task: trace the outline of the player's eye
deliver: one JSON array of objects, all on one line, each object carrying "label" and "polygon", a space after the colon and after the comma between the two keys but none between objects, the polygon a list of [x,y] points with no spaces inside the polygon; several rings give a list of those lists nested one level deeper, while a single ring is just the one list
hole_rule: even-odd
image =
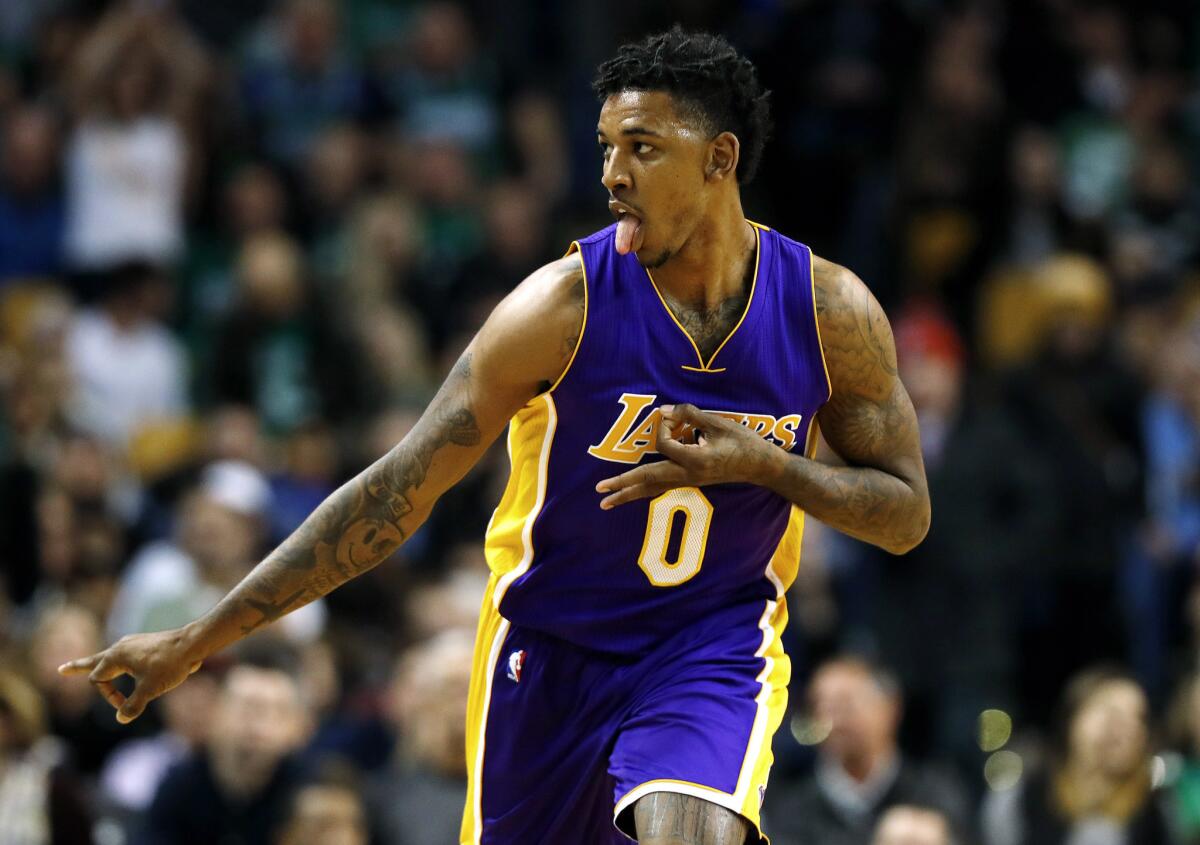
[{"label": "player's eye", "polygon": [[635,145],[635,153],[642,155],[649,153],[655,148],[646,142],[640,142]]},{"label": "player's eye", "polygon": [[603,142],[599,142],[599,146],[604,157],[607,157],[611,149],[611,145],[607,143]]}]

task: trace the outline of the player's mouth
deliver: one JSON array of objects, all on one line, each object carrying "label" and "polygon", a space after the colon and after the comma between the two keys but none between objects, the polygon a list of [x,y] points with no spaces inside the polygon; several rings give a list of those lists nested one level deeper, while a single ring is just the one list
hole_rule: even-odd
[{"label": "player's mouth", "polygon": [[631,207],[621,202],[614,200],[610,200],[609,209],[617,218],[617,227],[615,241],[616,248],[619,254],[623,255],[640,250],[644,239],[644,226],[640,213]]}]

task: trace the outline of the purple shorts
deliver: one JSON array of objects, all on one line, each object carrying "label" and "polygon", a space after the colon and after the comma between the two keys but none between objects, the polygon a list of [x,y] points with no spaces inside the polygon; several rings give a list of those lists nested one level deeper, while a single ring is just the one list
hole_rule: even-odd
[{"label": "purple shorts", "polygon": [[557,638],[509,623],[492,606],[494,579],[486,594],[477,639],[467,722],[469,787],[460,842],[464,845],[621,845],[634,837],[632,805],[645,794],[662,791],[692,795],[733,810],[752,822],[762,843],[759,813],[772,760],[771,740],[783,717],[790,664],[778,639],[788,617],[783,599],[731,607],[682,629],[648,655],[633,659],[585,650]]}]

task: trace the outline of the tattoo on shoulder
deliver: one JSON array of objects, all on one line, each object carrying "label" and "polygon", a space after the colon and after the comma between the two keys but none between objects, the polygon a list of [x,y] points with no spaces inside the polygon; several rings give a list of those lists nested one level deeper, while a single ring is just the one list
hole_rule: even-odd
[{"label": "tattoo on shoulder", "polygon": [[814,262],[814,290],[822,344],[832,377],[844,385],[869,388],[879,381],[894,378],[898,371],[893,338],[887,317],[869,289],[844,268],[830,262],[819,260]]}]

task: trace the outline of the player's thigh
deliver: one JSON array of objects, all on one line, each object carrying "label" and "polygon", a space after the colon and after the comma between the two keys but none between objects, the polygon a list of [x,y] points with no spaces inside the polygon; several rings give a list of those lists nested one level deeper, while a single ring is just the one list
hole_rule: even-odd
[{"label": "player's thigh", "polygon": [[747,842],[751,826],[746,819],[729,809],[694,796],[668,792],[655,792],[640,798],[634,805],[633,812],[639,845],[743,845]]}]

